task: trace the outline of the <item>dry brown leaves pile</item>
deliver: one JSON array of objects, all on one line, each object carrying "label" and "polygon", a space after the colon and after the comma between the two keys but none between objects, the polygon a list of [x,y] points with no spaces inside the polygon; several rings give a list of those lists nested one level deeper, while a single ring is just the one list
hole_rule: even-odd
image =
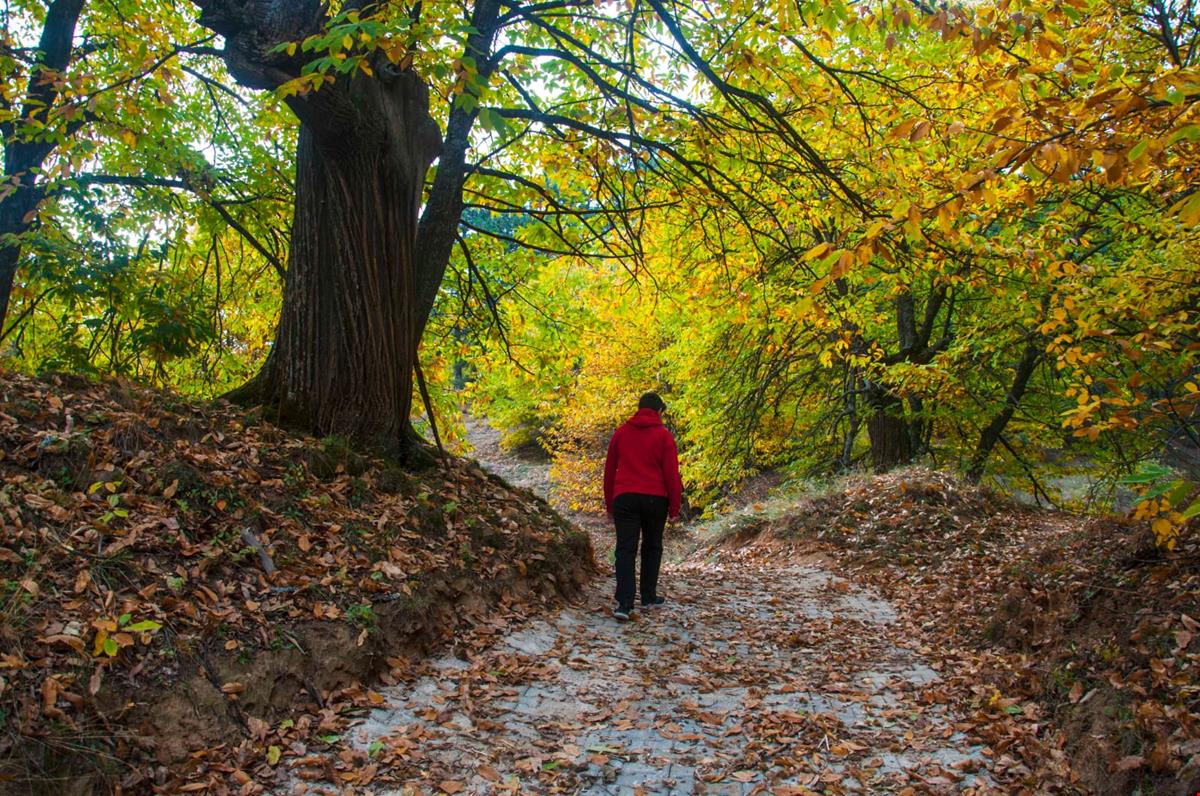
[{"label": "dry brown leaves pile", "polygon": [[1192,528],[1170,555],[1155,549],[1147,528],[1136,524],[1022,508],[946,474],[915,468],[859,480],[844,490],[809,500],[786,518],[741,530],[740,538],[755,537],[737,556],[775,557],[819,548],[839,561],[846,576],[875,585],[903,610],[894,632],[923,640],[921,652],[941,661],[944,696],[973,718],[973,735],[1008,757],[1015,776],[1030,792],[1195,793],[1200,786],[1200,541]]},{"label": "dry brown leaves pile", "polygon": [[481,621],[506,621],[575,591],[591,564],[591,548],[539,499],[458,460],[414,474],[388,462],[361,456],[336,439],[322,441],[284,432],[255,416],[222,403],[199,403],[117,382],[91,383],[65,376],[39,380],[5,374],[0,388],[0,791],[65,793],[101,780],[122,783],[126,792],[148,790],[258,793],[271,782],[281,758],[299,756],[330,741],[352,712],[377,703],[369,679],[402,664],[404,651],[419,651]]}]

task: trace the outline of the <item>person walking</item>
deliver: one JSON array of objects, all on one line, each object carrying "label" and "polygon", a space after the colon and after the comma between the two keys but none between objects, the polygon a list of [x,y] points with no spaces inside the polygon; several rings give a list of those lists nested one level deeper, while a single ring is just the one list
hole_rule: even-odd
[{"label": "person walking", "polygon": [[673,520],[679,516],[682,489],[675,438],[661,421],[667,405],[655,392],[647,392],[639,399],[637,412],[615,431],[608,447],[604,480],[604,496],[606,509],[615,526],[617,539],[615,556],[616,600],[612,615],[621,621],[629,620],[633,611],[635,591],[635,563],[641,541],[641,565],[640,594],[642,607],[660,605],[666,602],[657,589],[663,546],[663,531],[668,517]]}]

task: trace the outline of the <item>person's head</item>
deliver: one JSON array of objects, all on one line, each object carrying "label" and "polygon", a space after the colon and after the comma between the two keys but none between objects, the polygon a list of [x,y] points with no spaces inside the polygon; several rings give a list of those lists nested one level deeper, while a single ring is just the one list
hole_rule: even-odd
[{"label": "person's head", "polygon": [[656,392],[646,392],[639,398],[638,409],[651,409],[661,414],[666,408],[665,402]]}]

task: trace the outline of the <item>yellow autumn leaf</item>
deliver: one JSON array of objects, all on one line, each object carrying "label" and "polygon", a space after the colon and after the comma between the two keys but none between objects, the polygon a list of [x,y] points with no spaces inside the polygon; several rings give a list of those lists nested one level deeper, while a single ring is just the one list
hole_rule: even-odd
[{"label": "yellow autumn leaf", "polygon": [[810,262],[821,257],[830,251],[830,244],[826,242],[822,242],[812,248],[806,252],[802,259],[806,262]]}]

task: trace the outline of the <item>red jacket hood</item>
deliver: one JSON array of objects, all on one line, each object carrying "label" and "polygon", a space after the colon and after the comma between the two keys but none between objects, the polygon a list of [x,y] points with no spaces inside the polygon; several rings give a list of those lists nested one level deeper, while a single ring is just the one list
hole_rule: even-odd
[{"label": "red jacket hood", "polygon": [[660,414],[655,410],[647,408],[643,408],[638,410],[627,422],[634,427],[643,428],[648,428],[663,425]]},{"label": "red jacket hood", "polygon": [[672,435],[663,423],[659,412],[649,408],[638,410],[629,420],[615,431],[609,443],[605,464],[604,491],[606,508],[611,512],[615,496],[628,493],[666,497],[668,502],[668,516],[678,517],[681,504],[682,491],[676,443]]}]

